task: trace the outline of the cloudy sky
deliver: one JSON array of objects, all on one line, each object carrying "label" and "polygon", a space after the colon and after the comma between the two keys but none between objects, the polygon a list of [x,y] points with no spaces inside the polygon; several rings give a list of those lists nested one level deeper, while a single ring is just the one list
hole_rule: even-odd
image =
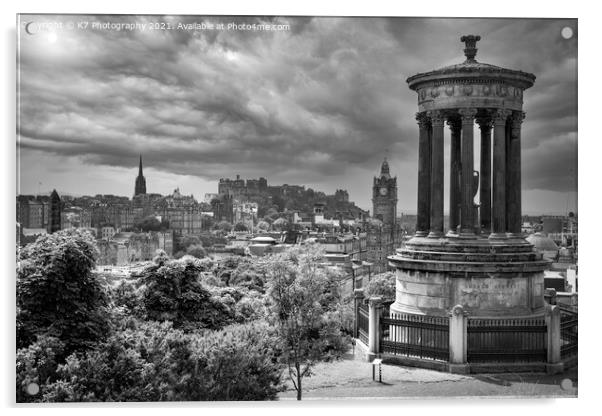
[{"label": "cloudy sky", "polygon": [[[523,213],[559,213],[576,209],[577,166],[577,20],[373,18],[291,18],[144,16],[43,16],[21,15],[19,39],[19,193],[33,193],[54,189],[73,194],[109,193],[132,196],[139,154],[143,155],[148,192],[167,194],[177,188],[200,199],[208,192],[217,192],[217,182],[220,177],[267,178],[270,184],[300,184],[330,193],[339,187],[349,190],[351,200],[371,211],[371,183],[385,155],[399,184],[399,212],[416,212],[417,151],[416,94],[404,82],[409,75],[464,61],[460,36],[469,33],[481,35],[476,60],[536,74],[535,86],[525,92],[523,135]],[[227,30],[228,23],[269,23],[289,25],[289,30]],[[144,30],[92,29],[93,23],[146,23]],[[177,30],[178,23],[223,24],[225,29]],[[175,30],[148,30],[154,21],[172,24]],[[560,34],[568,26],[574,33],[568,40]]]}]

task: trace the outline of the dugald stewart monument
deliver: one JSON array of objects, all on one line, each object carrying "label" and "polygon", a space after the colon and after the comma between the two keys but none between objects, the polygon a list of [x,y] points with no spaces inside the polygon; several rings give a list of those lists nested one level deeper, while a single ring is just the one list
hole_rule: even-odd
[{"label": "dugald stewart monument", "polygon": [[[548,263],[521,235],[521,124],[525,116],[522,110],[523,92],[534,84],[535,75],[478,62],[475,58],[480,36],[462,36],[466,60],[462,63],[407,78],[409,88],[417,92],[419,111],[416,116],[419,128],[418,195],[416,235],[389,260],[396,267],[397,281],[396,301],[391,307],[391,312],[398,312],[444,316],[454,305],[460,305],[472,316],[529,317],[543,315],[544,270]],[[449,230],[444,230],[444,129],[446,125],[451,129],[449,212]],[[473,147],[475,122],[479,125],[481,145],[481,162],[479,175],[475,172]],[[480,191],[480,207],[473,201]]]}]

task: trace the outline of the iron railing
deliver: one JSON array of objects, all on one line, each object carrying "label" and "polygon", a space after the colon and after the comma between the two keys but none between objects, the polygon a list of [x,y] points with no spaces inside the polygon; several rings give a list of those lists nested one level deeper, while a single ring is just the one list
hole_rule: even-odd
[{"label": "iron railing", "polygon": [[384,308],[381,320],[381,329],[380,352],[407,357],[443,361],[449,361],[449,318],[397,313],[390,313],[388,308]]},{"label": "iron railing", "polygon": [[561,354],[561,358],[565,358],[574,355],[578,354],[578,314],[570,309],[561,307],[560,312],[561,312],[560,327]]},{"label": "iron railing", "polygon": [[546,323],[544,318],[522,319],[473,319],[469,318],[467,328],[467,359],[468,363],[519,362],[547,362],[547,350]]},{"label": "iron railing", "polygon": [[358,334],[359,340],[363,342],[366,345],[368,345],[369,323],[369,309],[368,305],[361,301],[358,306],[358,311],[357,315],[358,323]]}]

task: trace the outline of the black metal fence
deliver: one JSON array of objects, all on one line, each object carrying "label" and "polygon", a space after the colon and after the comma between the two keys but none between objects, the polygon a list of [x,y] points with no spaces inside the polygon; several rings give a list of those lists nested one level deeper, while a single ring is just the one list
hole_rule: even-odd
[{"label": "black metal fence", "polygon": [[517,362],[547,362],[547,346],[546,323],[544,318],[528,319],[469,319],[467,327],[467,359],[468,363]]},{"label": "black metal fence", "polygon": [[[548,361],[548,331],[546,320],[543,316],[535,318],[471,318],[469,315],[466,319],[467,354],[466,361],[470,363],[544,363]],[[444,362],[449,361],[450,350],[449,346],[450,338],[449,326],[451,317],[430,316],[391,312],[389,308],[390,304],[386,304],[380,308],[379,324],[377,331],[379,353]],[[576,356],[578,351],[578,313],[570,308],[560,307],[560,352],[561,360]],[[369,345],[369,306],[363,299],[356,303],[357,336],[365,345]]]},{"label": "black metal fence", "polygon": [[369,309],[368,305],[363,302],[359,302],[357,314],[358,324],[358,339],[366,345],[368,345],[369,323]]},{"label": "black metal fence", "polygon": [[578,354],[578,314],[570,309],[561,308],[560,325],[561,359],[570,356]]},{"label": "black metal fence", "polygon": [[408,357],[444,361],[449,361],[449,318],[397,313],[390,313],[388,308],[383,308],[383,313],[381,317],[381,329],[380,352]]}]

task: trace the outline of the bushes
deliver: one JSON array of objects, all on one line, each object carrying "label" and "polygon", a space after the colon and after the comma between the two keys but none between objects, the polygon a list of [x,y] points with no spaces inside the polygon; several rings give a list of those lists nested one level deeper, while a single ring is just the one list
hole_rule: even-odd
[{"label": "bushes", "polygon": [[280,388],[281,371],[275,358],[273,334],[264,322],[256,322],[251,324],[231,326],[223,330],[202,335],[188,334],[172,328],[170,324],[146,323],[135,329],[130,329],[117,333],[95,351],[89,351],[82,359],[72,355],[58,370],[59,378],[43,388],[43,401],[174,401],[217,400],[259,400],[274,399]]},{"label": "bushes", "polygon": [[27,393],[27,389],[30,384],[34,383],[41,386],[54,382],[57,377],[56,371],[59,364],[64,358],[65,344],[57,338],[41,335],[37,341],[27,347],[18,350],[16,356],[16,399],[18,403],[33,402],[40,401],[42,394],[40,393],[33,395]]}]

